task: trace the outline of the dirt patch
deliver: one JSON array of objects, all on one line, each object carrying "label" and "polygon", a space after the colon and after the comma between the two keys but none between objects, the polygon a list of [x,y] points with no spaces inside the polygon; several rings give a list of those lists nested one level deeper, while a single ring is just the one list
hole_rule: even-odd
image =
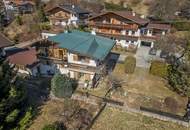
[{"label": "dirt patch", "polygon": [[[39,114],[33,122],[29,129],[27,130],[39,130],[43,128],[45,126],[43,125],[51,124],[57,121],[63,122],[64,124],[68,125],[72,124],[77,126],[79,122],[72,119],[69,119],[69,122],[65,120],[65,115],[64,117],[65,109],[65,105],[63,101],[53,100],[49,100],[42,106],[41,106]],[[91,113],[89,115],[90,115],[94,116],[96,113],[98,109],[96,106],[91,105],[80,102],[79,104],[80,104],[81,111],[77,112],[74,117],[74,119],[79,119],[84,117],[84,110],[89,110],[87,111]],[[78,116],[78,112],[80,114],[81,112],[82,110],[83,116]]]},{"label": "dirt patch", "polygon": [[[181,96],[169,89],[167,82],[163,79],[159,77],[154,76],[150,74],[148,69],[138,68],[136,68],[136,70],[134,74],[130,75],[126,75],[124,72],[124,65],[119,63],[113,73],[116,75],[121,75],[122,79],[124,79],[127,81],[122,86],[124,90],[124,93],[128,94],[125,96],[116,93],[111,97],[115,99],[124,101],[127,105],[131,107],[138,108],[141,106],[148,107],[155,109],[164,111],[166,112],[178,114],[183,116],[185,114],[185,110],[187,102],[187,98]],[[170,106],[164,104],[164,100],[168,97],[172,97],[176,102],[178,108],[174,111]]]}]

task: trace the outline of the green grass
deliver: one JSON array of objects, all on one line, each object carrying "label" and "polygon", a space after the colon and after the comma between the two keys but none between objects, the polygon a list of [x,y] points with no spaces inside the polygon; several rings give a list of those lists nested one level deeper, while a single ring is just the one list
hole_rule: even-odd
[{"label": "green grass", "polygon": [[170,122],[166,122],[143,116],[138,114],[131,114],[110,108],[106,108],[102,113],[98,119],[95,123],[92,128],[92,130],[187,130],[189,129]]}]

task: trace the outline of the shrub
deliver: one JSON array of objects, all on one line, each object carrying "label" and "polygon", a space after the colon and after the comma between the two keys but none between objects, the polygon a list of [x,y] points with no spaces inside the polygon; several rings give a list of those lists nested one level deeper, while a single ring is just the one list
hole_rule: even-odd
[{"label": "shrub", "polygon": [[18,116],[18,115],[20,111],[17,109],[16,109],[10,113],[6,118],[6,122],[11,123],[15,121]]},{"label": "shrub", "polygon": [[150,72],[153,76],[154,75],[164,78],[166,78],[168,73],[167,71],[167,67],[168,68],[166,63],[161,61],[154,61],[151,63]]},{"label": "shrub", "polygon": [[170,97],[166,97],[164,101],[164,103],[166,106],[167,107],[173,112],[176,112],[178,108],[178,104],[176,100],[174,98]]},{"label": "shrub", "polygon": [[51,90],[54,95],[55,96],[59,98],[62,98],[71,97],[74,89],[73,83],[74,85],[74,81],[65,75],[57,74],[53,77],[53,78],[51,82]]},{"label": "shrub", "polygon": [[172,25],[179,31],[190,31],[190,22],[186,21],[182,22],[174,22]]},{"label": "shrub", "polygon": [[125,66],[125,73],[131,74],[134,73],[136,65],[136,59],[132,56],[128,56],[125,60],[125,64],[124,62]]},{"label": "shrub", "polygon": [[64,124],[60,122],[55,122],[55,123],[46,125],[41,129],[43,130],[66,130],[66,128]]},{"label": "shrub", "polygon": [[26,112],[24,116],[19,122],[19,128],[17,129],[21,130],[25,130],[31,121],[34,115],[33,111],[34,110],[30,107]]}]

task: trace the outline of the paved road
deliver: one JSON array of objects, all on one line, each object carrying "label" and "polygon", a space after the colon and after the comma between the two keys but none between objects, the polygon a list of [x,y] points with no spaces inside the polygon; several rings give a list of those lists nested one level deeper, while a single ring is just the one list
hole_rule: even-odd
[{"label": "paved road", "polygon": [[138,48],[136,55],[135,55],[137,63],[137,67],[145,68],[149,68],[151,64],[150,63],[150,62],[153,57],[149,55],[149,52],[150,48],[148,47],[142,47]]}]

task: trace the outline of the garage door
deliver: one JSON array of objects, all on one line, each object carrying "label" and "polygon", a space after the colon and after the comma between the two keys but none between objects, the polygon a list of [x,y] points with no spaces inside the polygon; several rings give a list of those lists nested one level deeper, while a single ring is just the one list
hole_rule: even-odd
[{"label": "garage door", "polygon": [[151,42],[141,42],[141,46],[151,47]]}]

